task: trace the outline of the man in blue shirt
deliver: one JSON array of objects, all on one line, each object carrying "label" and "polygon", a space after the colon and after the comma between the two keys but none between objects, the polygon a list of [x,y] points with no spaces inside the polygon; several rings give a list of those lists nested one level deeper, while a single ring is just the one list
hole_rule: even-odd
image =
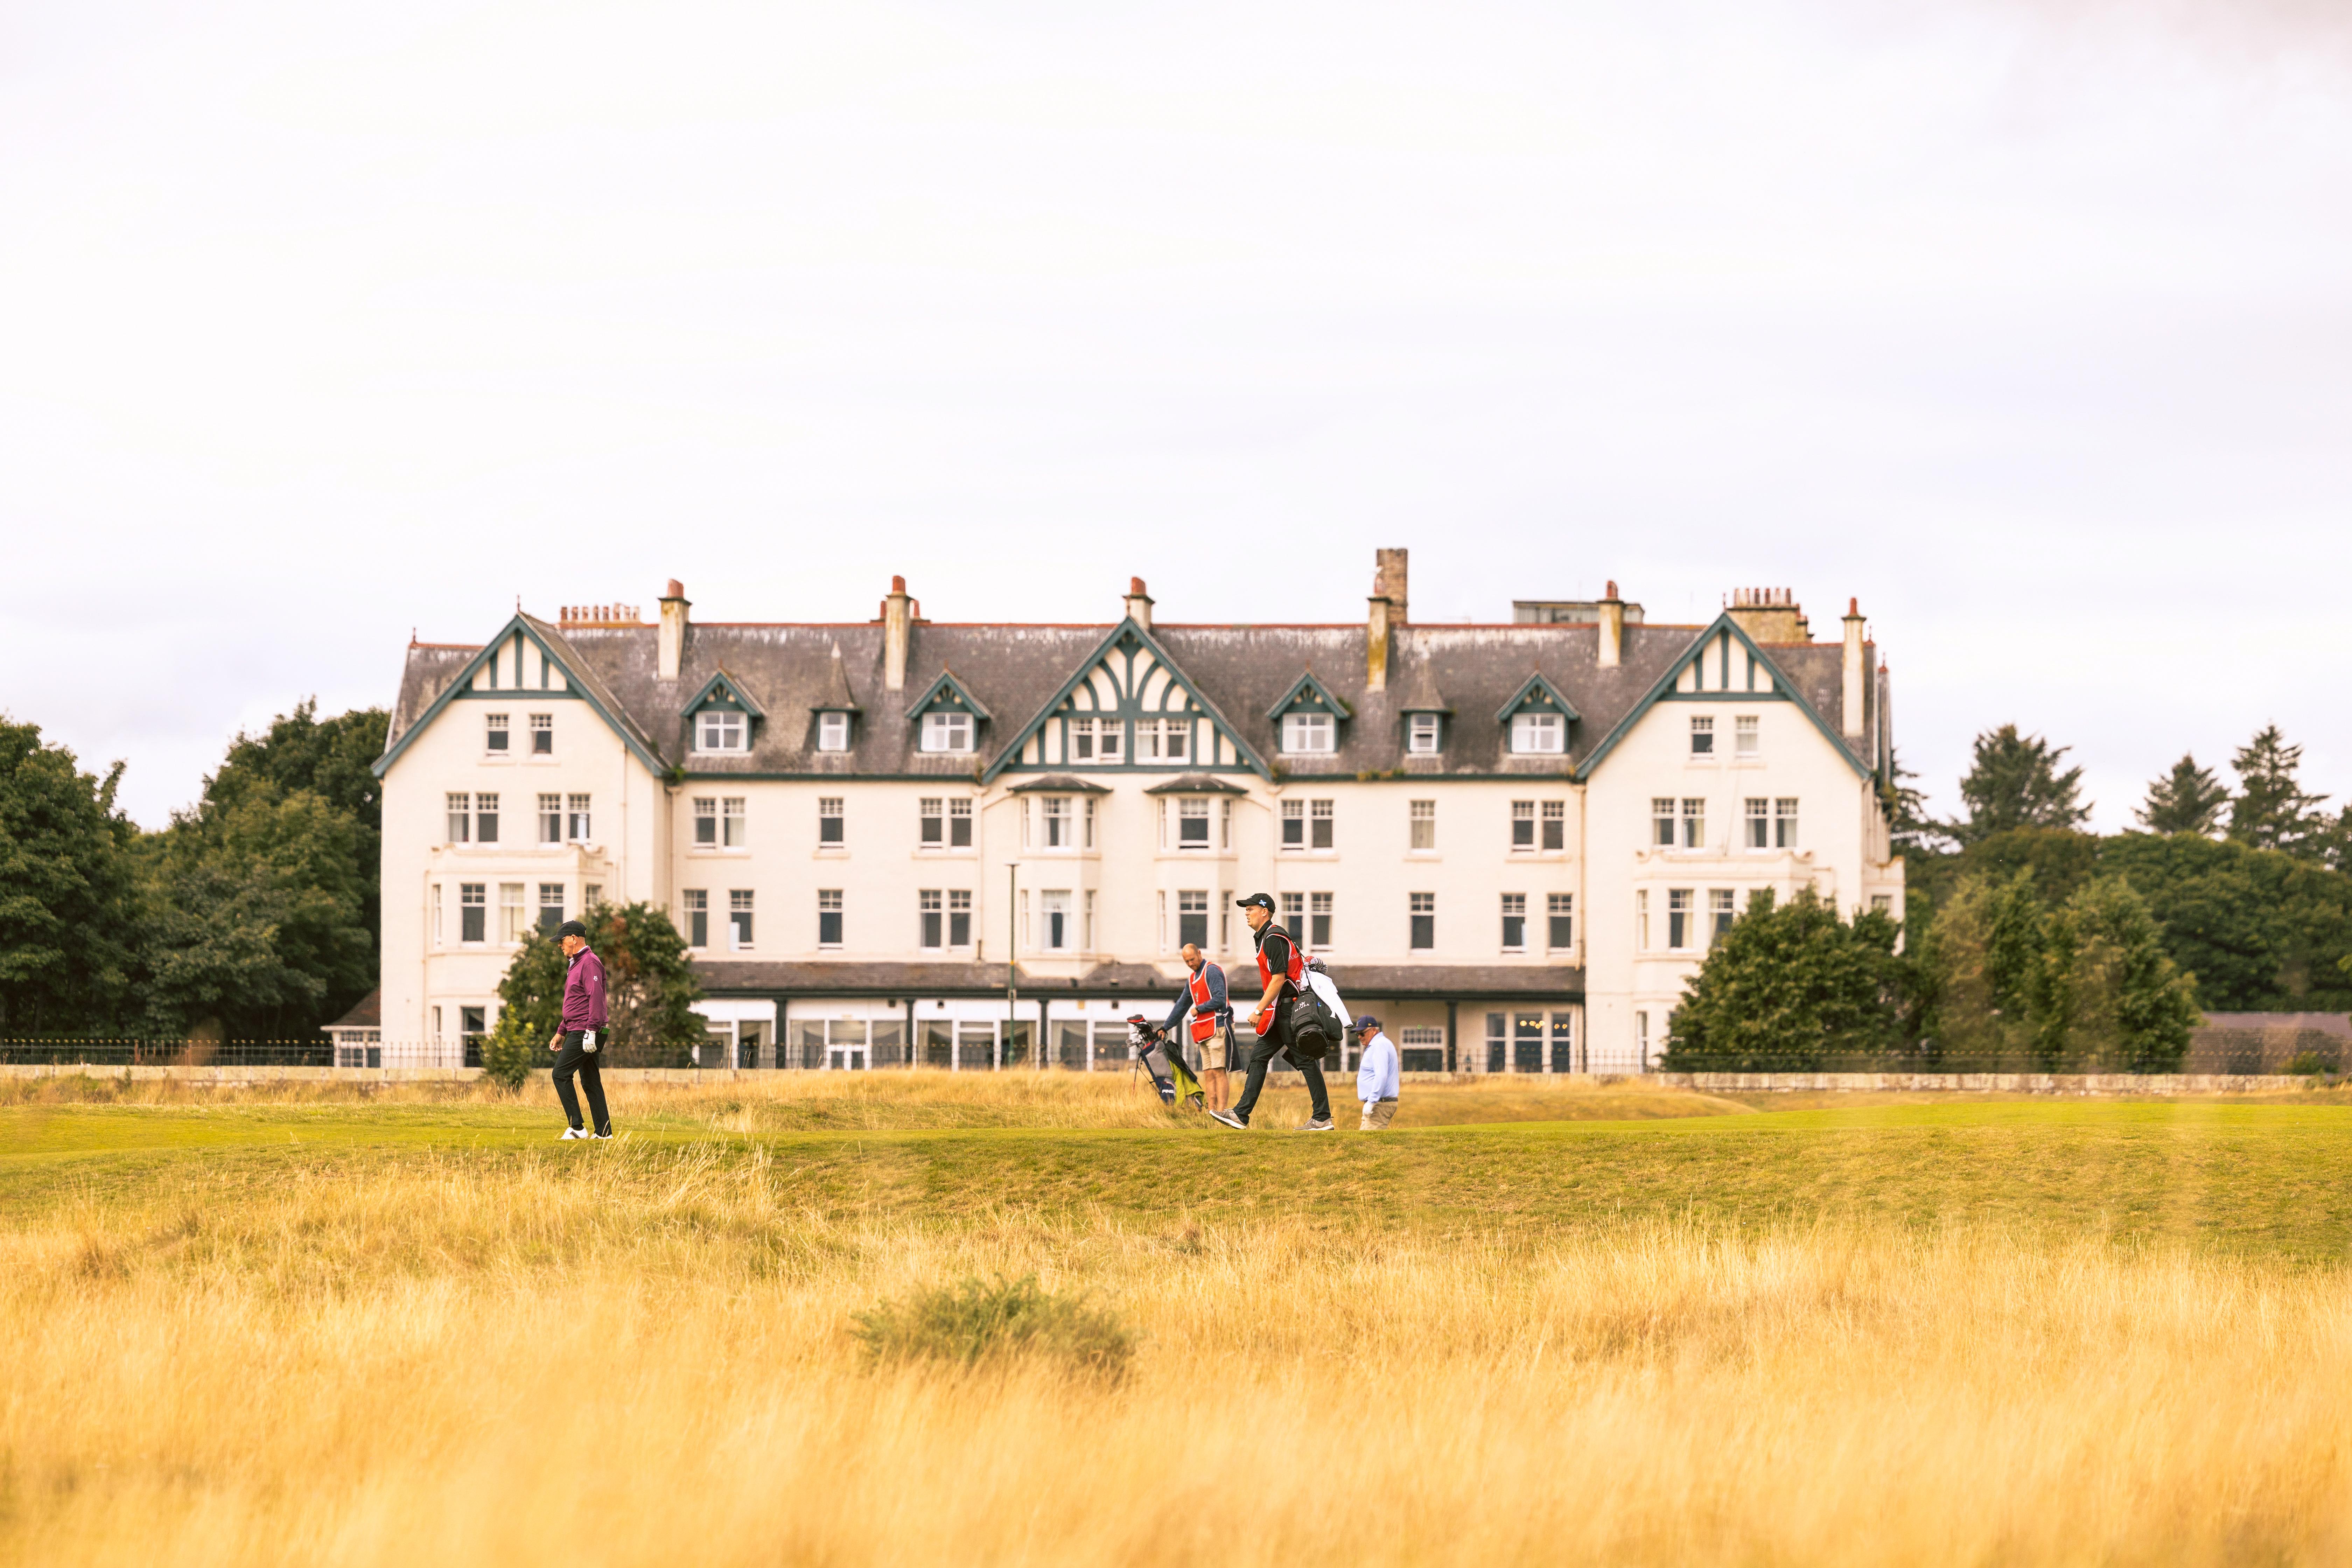
[{"label": "man in blue shirt", "polygon": [[1400,1068],[1398,1048],[1381,1030],[1381,1020],[1369,1014],[1356,1017],[1352,1026],[1361,1047],[1357,1096],[1362,1106],[1361,1131],[1370,1132],[1388,1129],[1399,1106]]}]

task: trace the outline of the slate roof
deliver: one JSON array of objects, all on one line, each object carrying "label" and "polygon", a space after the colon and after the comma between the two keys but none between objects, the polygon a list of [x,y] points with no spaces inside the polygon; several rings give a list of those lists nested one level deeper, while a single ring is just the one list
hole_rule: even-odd
[{"label": "slate roof", "polygon": [[[1167,626],[1150,634],[1243,741],[1294,778],[1402,770],[1406,775],[1566,775],[1591,754],[1707,628],[1651,623],[1624,626],[1620,666],[1600,668],[1591,625],[1407,625],[1393,629],[1386,690],[1366,690],[1366,628],[1362,626]],[[1115,628],[1110,625],[913,624],[904,689],[885,690],[883,624],[697,624],[688,628],[678,679],[658,680],[656,626],[559,628],[529,616],[525,622],[648,750],[671,763],[688,760],[683,705],[724,668],[767,713],[741,757],[692,756],[693,773],[972,777],[984,771]],[[1513,756],[1495,714],[1538,673],[1547,678],[1579,711],[1565,757]],[[909,709],[949,669],[994,717],[982,726],[975,755],[920,753]],[[1352,711],[1328,757],[1281,757],[1272,710],[1309,671]],[[1839,730],[1843,646],[1827,643],[1759,645],[1832,735]],[[412,644],[391,726],[396,742],[479,649]],[[1433,757],[1405,754],[1405,710],[1438,700],[1452,710],[1442,752]],[[816,710],[844,705],[845,697],[858,709],[849,752],[816,752]],[[1872,730],[1885,692],[1870,646]],[[1859,761],[1871,767],[1875,739]]]}]

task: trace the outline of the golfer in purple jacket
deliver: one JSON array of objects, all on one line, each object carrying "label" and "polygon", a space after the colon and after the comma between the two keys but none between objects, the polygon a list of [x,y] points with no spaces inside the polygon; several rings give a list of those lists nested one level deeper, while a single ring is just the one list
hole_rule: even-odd
[{"label": "golfer in purple jacket", "polygon": [[554,1084],[569,1124],[559,1141],[585,1140],[593,1135],[583,1128],[581,1110],[572,1081],[576,1075],[584,1088],[594,1127],[593,1138],[605,1141],[613,1136],[598,1066],[607,1026],[605,977],[603,964],[588,945],[586,929],[579,921],[565,921],[557,931],[560,946],[569,960],[559,1032],[548,1048],[560,1053],[552,1072]]}]

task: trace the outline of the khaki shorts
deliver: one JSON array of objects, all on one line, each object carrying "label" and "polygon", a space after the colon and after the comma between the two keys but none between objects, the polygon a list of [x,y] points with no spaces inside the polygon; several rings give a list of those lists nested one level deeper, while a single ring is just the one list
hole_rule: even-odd
[{"label": "khaki shorts", "polygon": [[1227,1071],[1229,1056],[1232,1048],[1230,1030],[1219,1028],[1205,1041],[1200,1043],[1198,1047],[1201,1053],[1202,1071]]}]

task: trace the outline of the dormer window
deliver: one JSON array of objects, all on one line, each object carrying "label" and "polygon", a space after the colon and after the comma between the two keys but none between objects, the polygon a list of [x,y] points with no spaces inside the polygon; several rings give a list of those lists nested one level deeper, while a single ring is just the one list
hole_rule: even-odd
[{"label": "dormer window", "polygon": [[1556,712],[1523,711],[1513,715],[1511,721],[1511,750],[1515,754],[1556,755],[1564,753],[1566,727],[1563,716]]},{"label": "dormer window", "polygon": [[740,752],[746,750],[748,728],[745,714],[737,711],[713,709],[705,710],[697,717],[697,751],[708,752]]},{"label": "dormer window", "polygon": [[822,752],[842,752],[850,749],[850,713],[839,711],[828,711],[818,715],[817,750]]},{"label": "dormer window", "polygon": [[1332,715],[1326,712],[1295,711],[1284,715],[1282,732],[1283,750],[1286,754],[1299,755],[1329,754],[1335,751],[1336,728]]},{"label": "dormer window", "polygon": [[1433,712],[1411,714],[1408,726],[1407,747],[1408,754],[1434,755],[1441,751],[1442,727],[1441,715]]},{"label": "dormer window", "polygon": [[935,753],[970,753],[973,749],[973,725],[971,714],[953,711],[936,711],[924,715],[921,727],[921,752]]}]

